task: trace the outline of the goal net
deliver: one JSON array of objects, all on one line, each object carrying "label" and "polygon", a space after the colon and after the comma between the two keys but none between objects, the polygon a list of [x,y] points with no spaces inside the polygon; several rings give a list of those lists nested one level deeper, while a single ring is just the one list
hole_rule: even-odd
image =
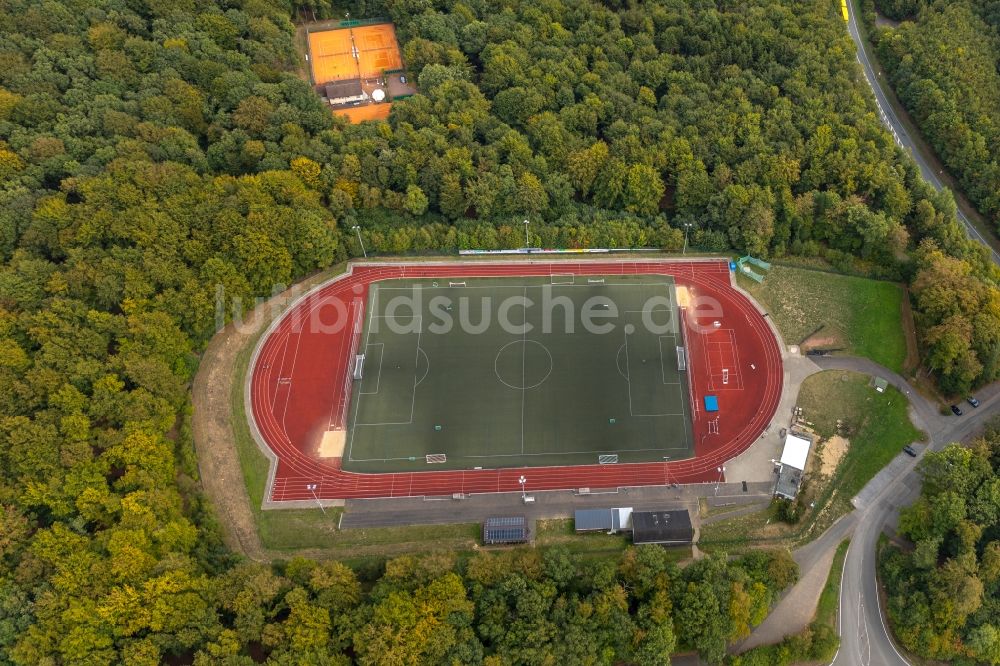
[{"label": "goal net", "polygon": [[442,454],[428,454],[425,456],[427,464],[435,464],[444,463],[447,461],[446,454],[440,453]]},{"label": "goal net", "polygon": [[352,353],[353,362],[348,362],[343,383],[340,400],[334,418],[331,423],[331,429],[342,429],[346,427],[348,407],[349,407],[353,382],[361,379],[363,370],[364,350],[359,349],[361,335],[363,324],[363,308],[358,306],[350,336],[349,353]]}]

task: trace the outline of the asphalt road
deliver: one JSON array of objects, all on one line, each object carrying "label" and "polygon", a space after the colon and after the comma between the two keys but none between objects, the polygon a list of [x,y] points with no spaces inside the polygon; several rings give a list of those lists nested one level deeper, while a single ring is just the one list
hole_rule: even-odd
[{"label": "asphalt road", "polygon": [[[856,498],[857,520],[851,545],[845,563],[840,603],[841,649],[832,664],[857,666],[910,664],[896,648],[890,636],[879,600],[876,578],[875,551],[878,539],[886,526],[895,526],[899,508],[913,502],[919,494],[920,480],[915,470],[917,460],[906,461],[902,455],[872,481]],[[982,403],[979,409],[967,409],[963,417],[941,417],[933,414],[934,406],[896,376],[891,379],[912,401],[911,415],[930,436],[929,449],[937,450],[954,441],[963,441],[975,434],[1000,407],[1000,400],[995,392],[980,397]],[[923,156],[890,104],[867,53],[859,31],[853,4],[849,1],[850,13],[848,30],[855,44],[859,61],[866,79],[873,92],[882,119],[899,145],[909,152],[926,180],[939,190],[944,187],[935,170]],[[1000,264],[1000,256],[959,207],[956,214],[970,236],[988,248],[994,263]],[[856,359],[824,360],[828,367],[840,367],[871,372],[871,368],[849,367],[864,362]]]},{"label": "asphalt road", "polygon": [[919,495],[920,479],[916,471],[917,463],[927,449],[938,450],[952,442],[968,440],[981,430],[987,421],[1000,410],[1000,384],[996,384],[977,394],[982,405],[977,409],[963,405],[964,416],[940,415],[932,402],[917,392],[900,377],[866,359],[828,357],[816,359],[817,364],[826,369],[842,369],[859,371],[886,377],[911,400],[910,415],[915,424],[929,435],[927,447],[915,446],[921,454],[915,459],[902,453],[871,481],[853,500],[856,507],[853,538],[845,561],[840,602],[840,623],[841,649],[832,664],[846,666],[889,666],[909,664],[897,649],[890,636],[878,596],[875,555],[878,538],[886,527],[895,527],[899,508],[912,503]]},{"label": "asphalt road", "polygon": [[[938,173],[926,160],[898,117],[888,99],[875,68],[870,61],[859,31],[853,4],[848,2],[850,9],[850,19],[848,23],[848,30],[855,44],[858,58],[868,83],[874,94],[881,118],[900,146],[909,153],[919,167],[924,179],[940,190],[944,188]],[[990,241],[981,233],[959,207],[956,214],[970,237],[980,242],[990,250],[993,262],[1000,265],[1000,255],[993,247]]]}]

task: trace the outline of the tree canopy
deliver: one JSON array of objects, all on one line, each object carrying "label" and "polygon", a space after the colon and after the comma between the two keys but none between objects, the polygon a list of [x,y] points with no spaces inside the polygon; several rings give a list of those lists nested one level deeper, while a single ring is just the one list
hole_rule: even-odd
[{"label": "tree canopy", "polygon": [[904,550],[891,545],[883,548],[879,557],[879,567],[888,592],[888,611],[897,636],[908,649],[921,656],[949,661],[969,660],[980,663],[1000,664],[1000,628],[996,625],[1000,612],[1000,429],[992,427],[969,447],[954,444],[940,452],[928,453],[920,464],[923,483],[919,500],[901,512],[898,532],[912,543]]},{"label": "tree canopy", "polygon": [[604,2],[593,0],[358,0],[352,14],[392,16],[419,95],[394,103],[389,121],[346,125],[300,78],[289,10],[328,15],[336,10],[326,0],[0,0],[0,663],[156,664],[169,657],[241,665],[262,654],[275,663],[389,663],[504,663],[504,653],[525,661],[660,664],[674,648],[696,650],[715,661],[759,619],[788,578],[787,555],[707,559],[680,571],[649,548],[584,563],[563,552],[478,556],[462,566],[442,556],[394,560],[364,581],[343,565],[296,560],[274,568],[239,561],[225,550],[199,488],[191,438],[189,384],[225,299],[246,302],[360,252],[351,228],[358,224],[370,249],[387,254],[520,246],[525,216],[531,219],[532,245],[681,248],[685,224],[694,225],[691,244],[704,250],[816,257],[842,269],[911,281],[931,366],[955,390],[997,377],[996,272],[956,224],[952,199],[928,187],[882,127],[857,75],[853,48],[833,5],[788,0]]}]

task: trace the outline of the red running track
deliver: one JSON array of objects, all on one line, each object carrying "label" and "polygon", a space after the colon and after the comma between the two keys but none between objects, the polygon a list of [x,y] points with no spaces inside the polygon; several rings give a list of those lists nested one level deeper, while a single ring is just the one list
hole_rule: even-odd
[{"label": "red running track", "polygon": [[[421,496],[520,491],[519,476],[526,475],[528,490],[620,487],[713,481],[721,478],[717,468],[749,448],[768,426],[777,408],[782,388],[783,370],[780,349],[766,321],[750,301],[732,286],[727,260],[676,261],[658,260],[560,262],[353,264],[345,274],[303,296],[266,334],[254,354],[249,393],[251,420],[256,433],[277,458],[268,499],[273,501]],[[343,471],[337,458],[319,459],[314,453],[324,431],[345,425],[351,382],[346,380],[349,359],[356,349],[358,331],[370,282],[393,278],[535,276],[555,273],[585,275],[616,274],[660,274],[672,276],[677,284],[688,288],[701,304],[685,309],[685,336],[690,360],[694,414],[695,456],[681,461],[620,464],[367,474]],[[703,403],[704,395],[717,395],[721,411],[707,415]]]}]

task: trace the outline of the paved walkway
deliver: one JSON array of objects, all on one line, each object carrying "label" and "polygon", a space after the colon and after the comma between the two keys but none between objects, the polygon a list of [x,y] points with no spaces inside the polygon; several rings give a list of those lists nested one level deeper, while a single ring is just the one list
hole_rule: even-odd
[{"label": "paved walkway", "polygon": [[711,507],[730,506],[736,509],[743,505],[768,501],[772,495],[773,481],[746,484],[745,490],[741,482],[688,484],[674,488],[663,486],[628,488],[601,493],[578,494],[570,490],[531,492],[534,501],[525,505],[519,492],[468,496],[464,499],[454,499],[450,497],[418,499],[412,498],[348,500],[340,528],[353,528],[425,524],[478,523],[488,516],[500,514],[522,514],[530,520],[561,518],[571,518],[575,509],[629,507],[639,510],[668,509],[688,509],[697,528],[700,499],[704,498]]},{"label": "paved walkway", "polygon": [[800,581],[786,593],[765,620],[753,630],[750,637],[733,648],[734,653],[742,652],[758,646],[780,642],[785,636],[797,633],[806,628],[814,617],[819,598],[826,583],[837,547],[841,541],[852,533],[856,523],[856,516],[852,513],[840,519],[818,539],[793,552],[793,557],[800,566]]},{"label": "paved walkway", "polygon": [[784,374],[782,395],[775,415],[767,431],[761,436],[760,440],[740,455],[726,463],[726,478],[733,481],[740,480],[755,481],[774,480],[773,471],[774,465],[772,461],[780,457],[784,442],[780,431],[788,428],[792,421],[794,408],[797,404],[800,387],[804,380],[821,369],[810,358],[804,357],[795,352],[785,352],[783,356]]}]

